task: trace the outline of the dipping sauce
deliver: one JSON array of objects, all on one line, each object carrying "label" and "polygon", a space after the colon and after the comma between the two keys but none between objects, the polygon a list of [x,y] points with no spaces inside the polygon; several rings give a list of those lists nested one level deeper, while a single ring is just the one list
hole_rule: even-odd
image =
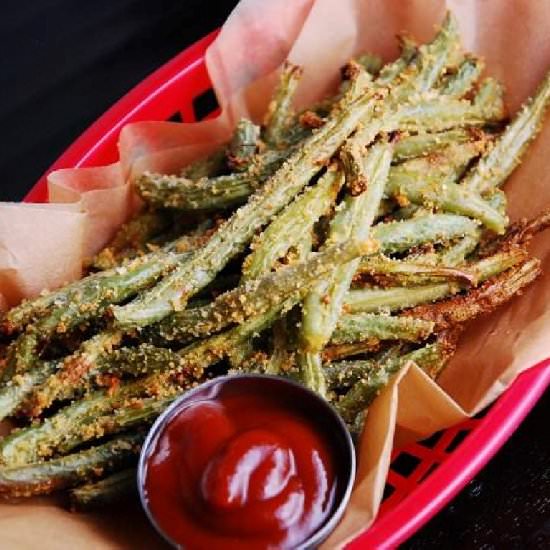
[{"label": "dipping sauce", "polygon": [[[343,457],[332,437],[323,430],[331,428],[329,421],[324,427],[319,411],[291,391],[271,391],[256,381],[279,382],[269,377],[235,377],[240,383],[231,383],[232,378],[225,378],[225,382],[206,384],[206,391],[192,392],[190,399],[184,399],[157,434],[144,463],[143,494],[150,512],[158,527],[175,544],[191,549],[232,548],[237,549],[294,548],[307,539],[324,524],[333,513],[349,476],[349,464],[337,464]],[[302,388],[286,383],[295,392],[305,392]]]}]

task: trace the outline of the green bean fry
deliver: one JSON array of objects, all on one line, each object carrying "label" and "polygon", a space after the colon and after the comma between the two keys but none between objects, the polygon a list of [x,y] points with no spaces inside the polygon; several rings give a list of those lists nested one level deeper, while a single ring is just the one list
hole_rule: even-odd
[{"label": "green bean fry", "polygon": [[145,172],[132,184],[144,205],[87,264],[83,278],[30,299],[5,312],[0,320],[0,419],[17,418],[19,427],[0,439],[0,496],[8,498],[47,494],[65,488],[75,510],[97,509],[135,492],[136,459],[147,428],[178,396],[217,375],[253,372],[293,378],[328,400],[353,432],[357,430],[366,410],[400,370],[414,364],[435,381],[451,358],[467,323],[513,300],[539,278],[542,263],[527,250],[531,237],[550,226],[550,212],[509,224],[505,183],[540,130],[550,98],[550,73],[510,122],[505,121],[503,85],[485,74],[484,60],[463,50],[455,18],[448,13],[431,43],[419,44],[407,37],[399,37],[400,57],[387,63],[369,51],[356,56],[343,67],[339,84],[325,97],[304,109],[300,103],[303,68],[287,62],[283,65],[266,114],[262,120],[241,118],[225,143],[176,174]]}]

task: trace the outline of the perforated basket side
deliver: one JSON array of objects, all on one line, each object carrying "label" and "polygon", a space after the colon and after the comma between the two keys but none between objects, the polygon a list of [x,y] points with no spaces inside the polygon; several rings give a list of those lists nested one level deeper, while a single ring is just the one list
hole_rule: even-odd
[{"label": "perforated basket side", "polygon": [[[394,492],[383,502],[380,513],[372,527],[359,536],[349,545],[349,549],[375,548],[380,549],[395,548],[418,530],[458,493],[494,455],[510,437],[550,384],[550,359],[542,362],[521,374],[510,387],[492,406],[477,417],[433,436],[423,442],[415,443],[395,455],[387,483],[395,488]],[[410,471],[403,471],[403,464],[409,462],[400,460],[401,455],[409,455],[420,459]]]}]

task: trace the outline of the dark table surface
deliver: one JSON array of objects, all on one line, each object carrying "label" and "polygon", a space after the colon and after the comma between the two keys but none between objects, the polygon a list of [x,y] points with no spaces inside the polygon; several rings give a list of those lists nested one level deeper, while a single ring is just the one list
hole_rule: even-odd
[{"label": "dark table surface", "polygon": [[[236,2],[232,0],[97,0],[90,2],[78,0],[41,0],[34,2],[3,0],[0,23],[1,76],[0,126],[2,134],[0,153],[0,200],[20,200],[47,168],[81,132],[115,101],[151,72],[178,52],[223,22]],[[437,548],[478,548],[483,549],[518,548],[550,548],[550,395],[548,391],[518,430],[489,464],[445,509],[403,546],[410,549]]]}]

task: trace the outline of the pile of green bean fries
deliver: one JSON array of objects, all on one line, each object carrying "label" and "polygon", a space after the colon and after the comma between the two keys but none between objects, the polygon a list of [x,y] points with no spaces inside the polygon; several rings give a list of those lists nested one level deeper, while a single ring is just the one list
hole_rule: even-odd
[{"label": "pile of green bean fries", "polygon": [[113,241],[90,261],[85,278],[24,302],[5,313],[0,323],[2,338],[0,417],[14,419],[19,426],[0,441],[0,496],[31,496],[70,488],[73,506],[84,509],[110,501],[133,489],[136,458],[148,426],[179,395],[200,382],[224,373],[258,372],[295,378],[330,401],[353,431],[359,431],[365,410],[393,375],[412,361],[435,380],[452,356],[465,323],[509,300],[540,274],[539,260],[529,257],[526,247],[531,237],[550,224],[550,214],[510,225],[506,213],[506,197],[501,187],[540,128],[550,96],[550,74],[511,122],[505,121],[502,85],[483,75],[483,60],[462,50],[455,20],[449,14],[432,42],[420,46],[409,38],[400,39],[401,57],[387,64],[369,53],[347,63],[336,93],[301,112],[294,112],[293,99],[302,75],[302,68],[286,63],[262,126],[242,118],[229,144],[185,168],[180,175],[144,174],[134,185],[146,206],[118,232]]}]

